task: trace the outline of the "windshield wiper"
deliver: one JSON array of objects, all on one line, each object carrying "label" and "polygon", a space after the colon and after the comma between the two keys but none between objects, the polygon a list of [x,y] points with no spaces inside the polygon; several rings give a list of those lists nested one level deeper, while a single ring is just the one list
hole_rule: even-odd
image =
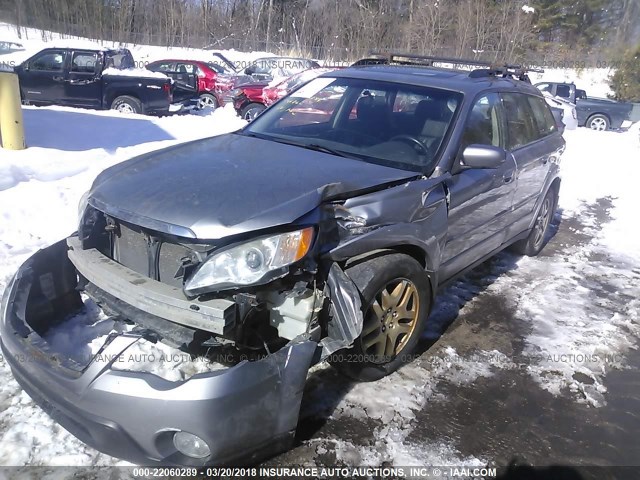
[{"label": "windshield wiper", "polygon": [[348,158],[361,159],[354,155],[350,155],[345,152],[321,145],[317,144],[307,144],[293,141],[276,136],[272,136],[263,134],[259,134],[252,132],[246,132],[238,131],[237,134],[268,140],[299,147],[319,152],[326,153],[341,157]]},{"label": "windshield wiper", "polygon": [[306,149],[330,154],[335,155],[341,157],[349,158],[349,156],[342,151],[333,149],[328,147],[317,144],[295,144]]}]

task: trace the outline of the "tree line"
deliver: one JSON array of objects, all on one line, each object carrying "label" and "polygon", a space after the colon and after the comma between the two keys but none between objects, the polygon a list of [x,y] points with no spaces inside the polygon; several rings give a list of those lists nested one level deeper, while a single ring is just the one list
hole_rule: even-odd
[{"label": "tree line", "polygon": [[527,60],[535,57],[550,60],[574,59],[578,56],[592,55],[594,51],[621,51],[640,42],[640,0],[532,0],[526,4],[523,0],[0,0],[0,15],[18,26],[18,31],[30,27],[78,36],[128,43],[266,51],[338,61],[360,58],[371,51],[405,51],[490,60]]}]

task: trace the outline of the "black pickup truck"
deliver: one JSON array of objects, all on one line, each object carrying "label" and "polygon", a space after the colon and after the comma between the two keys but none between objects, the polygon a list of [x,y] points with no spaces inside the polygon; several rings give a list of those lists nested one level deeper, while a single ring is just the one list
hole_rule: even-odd
[{"label": "black pickup truck", "polygon": [[575,104],[578,122],[579,126],[585,126],[594,130],[600,131],[620,128],[625,120],[629,120],[633,106],[632,104],[620,102],[614,100],[597,98],[587,98],[585,90],[577,89],[574,83],[544,82],[534,85],[539,89],[550,93],[555,96],[565,99]]},{"label": "black pickup truck", "polygon": [[47,48],[36,54],[15,68],[20,80],[21,95],[23,103],[38,105],[59,105],[98,109],[114,109],[125,113],[158,114],[168,113],[172,98],[172,82],[167,76],[134,70],[135,64],[131,53],[125,49],[114,50],[59,48]]}]

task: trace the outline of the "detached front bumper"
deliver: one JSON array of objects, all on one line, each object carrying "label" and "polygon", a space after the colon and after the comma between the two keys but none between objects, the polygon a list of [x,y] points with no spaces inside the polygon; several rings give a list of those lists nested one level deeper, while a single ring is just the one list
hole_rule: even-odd
[{"label": "detached front bumper", "polygon": [[[139,464],[169,464],[190,465],[250,463],[287,448],[292,440],[296,425],[306,376],[317,346],[316,342],[304,339],[294,340],[277,352],[257,361],[243,362],[225,370],[196,375],[183,382],[171,382],[150,373],[113,370],[112,364],[142,337],[132,334],[115,335],[85,368],[77,369],[51,351],[48,345],[29,324],[32,317],[41,325],[48,320],[53,325],[82,304],[73,281],[75,271],[68,258],[66,241],[62,241],[36,253],[19,270],[4,294],[0,323],[0,341],[2,349],[16,379],[24,389],[49,415],[85,443],[107,454]],[[212,454],[206,458],[194,459],[179,452],[173,445],[173,436],[179,430],[196,435],[206,442]]]}]

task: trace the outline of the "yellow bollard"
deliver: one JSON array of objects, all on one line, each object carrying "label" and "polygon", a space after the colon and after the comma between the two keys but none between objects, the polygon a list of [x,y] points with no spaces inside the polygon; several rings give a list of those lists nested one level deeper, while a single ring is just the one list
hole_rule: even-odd
[{"label": "yellow bollard", "polygon": [[26,149],[23,119],[18,76],[14,73],[10,72],[0,72],[0,128],[1,146],[6,149],[15,150]]}]

